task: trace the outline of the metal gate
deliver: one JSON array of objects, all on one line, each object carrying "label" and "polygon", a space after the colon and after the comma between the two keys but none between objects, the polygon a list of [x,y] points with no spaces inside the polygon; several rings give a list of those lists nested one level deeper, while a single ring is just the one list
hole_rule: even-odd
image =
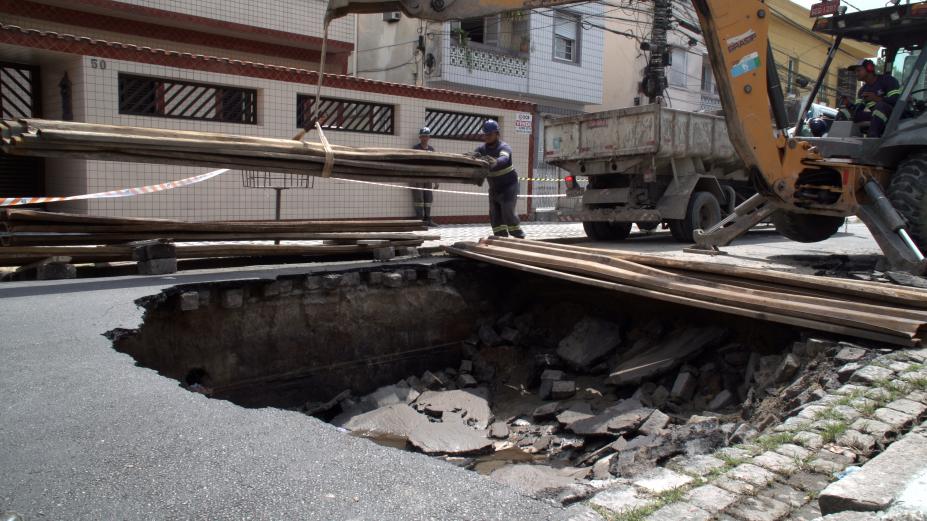
[{"label": "metal gate", "polygon": [[[34,66],[0,62],[0,115],[4,119],[33,118],[41,117],[41,96],[39,67]],[[44,184],[44,160],[37,158],[0,155],[0,198],[8,197],[39,196],[45,195]]]}]

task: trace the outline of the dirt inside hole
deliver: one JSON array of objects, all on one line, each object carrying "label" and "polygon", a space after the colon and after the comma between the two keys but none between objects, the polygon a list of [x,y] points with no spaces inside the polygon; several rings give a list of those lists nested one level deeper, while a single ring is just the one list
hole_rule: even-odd
[{"label": "dirt inside hole", "polygon": [[[480,473],[534,495],[565,504],[581,499],[616,480],[655,475],[666,467],[691,480],[684,466],[696,461],[718,466],[718,458],[697,459],[722,447],[761,439],[808,402],[841,385],[844,374],[834,367],[833,354],[854,346],[787,327],[656,302],[466,261],[315,274],[281,279],[177,287],[141,301],[147,312],[139,330],[110,332],[115,348],[193,391],[249,407],[280,407],[311,415],[384,445],[425,453]],[[860,361],[873,352],[860,348]]]}]

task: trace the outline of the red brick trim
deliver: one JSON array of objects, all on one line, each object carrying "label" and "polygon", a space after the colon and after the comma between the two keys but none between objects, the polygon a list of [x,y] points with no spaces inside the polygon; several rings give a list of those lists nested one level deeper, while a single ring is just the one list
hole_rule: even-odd
[{"label": "red brick trim", "polygon": [[[108,42],[101,40],[22,28],[0,23],[0,42],[14,45],[80,55],[90,56],[226,74],[313,85],[317,83],[318,73],[313,71],[200,55],[140,47],[133,45]],[[328,87],[486,107],[534,113],[537,106],[531,103],[476,94],[389,83],[342,75],[325,74],[324,85]]]},{"label": "red brick trim", "polygon": [[[137,18],[160,20],[164,22],[171,22],[187,26],[192,25],[237,34],[250,34],[273,38],[282,41],[307,44],[312,47],[321,49],[322,39],[318,37],[214,19],[110,0],[69,0],[65,2],[57,0],[69,6],[97,12],[103,10],[119,13]],[[332,52],[349,52],[353,50],[353,44],[349,42],[338,41],[329,39],[328,45]]]},{"label": "red brick trim", "polygon": [[[318,63],[321,57],[321,50],[258,41],[150,23],[43,4],[27,0],[0,0],[0,12],[25,17],[111,32],[182,43],[230,50]],[[339,58],[330,54],[329,60],[338,60]],[[340,50],[340,55],[346,51]]]}]

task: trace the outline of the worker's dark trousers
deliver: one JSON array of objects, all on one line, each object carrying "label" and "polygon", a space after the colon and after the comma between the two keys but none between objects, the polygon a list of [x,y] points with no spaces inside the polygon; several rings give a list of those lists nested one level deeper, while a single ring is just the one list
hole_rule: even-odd
[{"label": "worker's dark trousers", "polygon": [[[431,190],[412,190],[413,204],[416,217],[420,220],[429,220],[431,216],[431,211],[434,195]],[[409,186],[417,188],[433,188],[432,183],[413,183]]]},{"label": "worker's dark trousers", "polygon": [[510,235],[517,238],[524,238],[525,234],[520,227],[520,222],[516,211],[517,197],[519,189],[518,183],[514,183],[508,187],[505,187],[499,190],[494,190],[491,186],[489,191],[490,217],[493,233],[496,236],[506,237]]},{"label": "worker's dark trousers", "polygon": [[870,122],[870,126],[866,137],[874,138],[881,137],[888,119],[894,107],[883,101],[877,103],[869,110],[857,110],[853,120],[855,123]]}]

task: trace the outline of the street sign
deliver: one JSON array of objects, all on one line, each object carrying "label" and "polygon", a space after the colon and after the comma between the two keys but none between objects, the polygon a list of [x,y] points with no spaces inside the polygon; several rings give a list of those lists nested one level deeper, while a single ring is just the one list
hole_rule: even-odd
[{"label": "street sign", "polygon": [[533,130],[533,115],[530,113],[523,113],[523,112],[516,115],[515,125],[515,129],[516,133],[525,134],[531,134]]},{"label": "street sign", "polygon": [[810,17],[820,17],[828,15],[832,15],[837,13],[840,5],[840,0],[825,0],[820,3],[812,5],[810,11]]}]

